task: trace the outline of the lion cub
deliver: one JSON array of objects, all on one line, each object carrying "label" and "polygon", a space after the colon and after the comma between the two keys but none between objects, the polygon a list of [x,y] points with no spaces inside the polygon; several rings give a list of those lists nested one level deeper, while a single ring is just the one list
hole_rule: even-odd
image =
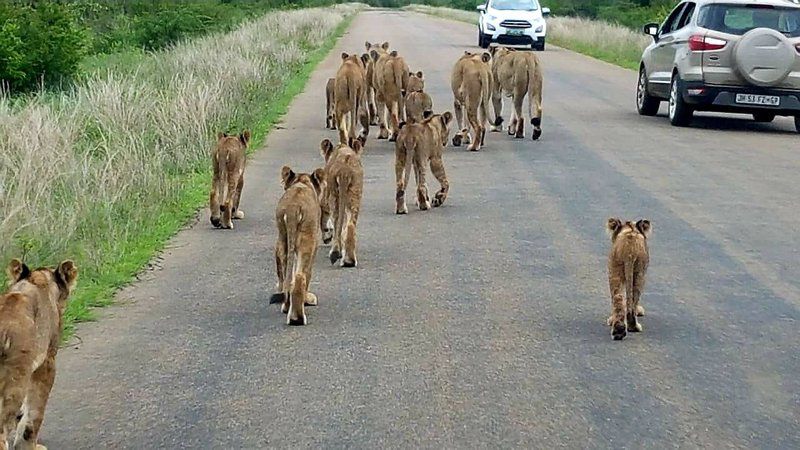
[{"label": "lion cub", "polygon": [[[395,166],[396,180],[396,214],[408,214],[405,198],[405,191],[408,184],[412,165],[414,169],[417,186],[417,204],[421,210],[428,210],[431,206],[436,207],[443,205],[449,191],[449,184],[445,171],[442,158],[442,151],[447,142],[449,135],[449,128],[453,118],[449,111],[442,114],[425,113],[422,123],[402,124],[396,144],[396,162]],[[429,163],[432,172],[440,184],[440,190],[436,193],[432,203],[429,198],[426,179],[426,167]]]},{"label": "lion cub", "polygon": [[608,271],[610,291],[612,298],[612,313],[607,322],[612,328],[611,334],[614,340],[622,340],[628,332],[641,332],[643,329],[641,324],[637,322],[637,316],[644,316],[644,308],[639,304],[641,294],[645,285],[645,277],[649,262],[648,238],[652,228],[649,220],[640,220],[634,223],[630,221],[623,222],[617,218],[609,218],[606,225],[607,231],[611,237],[612,245],[608,260]]},{"label": "lion cub", "polygon": [[327,225],[328,221],[327,215],[332,214],[334,220],[333,243],[329,255],[332,265],[342,258],[342,267],[357,267],[356,246],[356,230],[363,190],[364,173],[361,161],[361,157],[363,150],[363,142],[357,138],[348,146],[340,143],[336,148],[329,139],[324,139],[320,145],[321,153],[326,163],[325,171],[328,182],[323,200],[323,225]]},{"label": "lion cub", "polygon": [[275,251],[278,293],[271,296],[270,303],[282,303],[282,312],[287,314],[287,325],[303,325],[308,324],[303,305],[317,305],[317,296],[308,291],[320,233],[320,202],[325,186],[325,169],[319,168],[312,173],[295,173],[288,165],[281,168],[282,184],[285,190],[276,208],[276,220],[278,235]]},{"label": "lion cub", "polygon": [[418,72],[409,74],[408,86],[405,95],[406,109],[406,113],[408,121],[414,123],[423,121],[423,114],[427,111],[432,113],[433,107],[431,98],[424,90],[423,72],[419,71]]},{"label": "lion cub", "polygon": [[244,182],[244,174],[246,159],[246,152],[251,135],[249,129],[236,136],[230,136],[225,133],[219,133],[217,142],[212,154],[213,170],[212,189],[210,195],[210,221],[215,228],[233,229],[232,219],[244,219],[244,212],[239,209],[240,198]]},{"label": "lion cub", "polygon": [[0,297],[0,404],[2,408],[0,435],[0,448],[7,448],[8,433],[16,426],[15,448],[45,449],[37,441],[49,395],[54,381],[56,369],[55,359],[59,346],[62,328],[62,318],[68,298],[76,284],[78,269],[72,261],[64,261],[56,269],[40,268],[32,271],[18,259],[13,259],[7,269],[10,289]]}]

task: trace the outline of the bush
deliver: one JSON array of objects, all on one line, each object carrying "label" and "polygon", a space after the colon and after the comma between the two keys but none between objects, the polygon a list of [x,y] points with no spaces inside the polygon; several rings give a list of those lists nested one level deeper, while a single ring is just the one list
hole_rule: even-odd
[{"label": "bush", "polygon": [[38,2],[35,7],[14,3],[6,4],[0,7],[0,77],[12,92],[34,89],[43,78],[49,81],[56,81],[73,76],[86,52],[88,44],[88,33],[78,23],[70,7],[57,2]]}]

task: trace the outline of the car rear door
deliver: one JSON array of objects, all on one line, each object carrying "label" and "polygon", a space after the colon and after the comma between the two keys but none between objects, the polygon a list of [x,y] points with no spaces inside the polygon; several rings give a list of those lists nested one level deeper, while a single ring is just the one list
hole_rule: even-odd
[{"label": "car rear door", "polygon": [[657,92],[662,96],[666,96],[671,78],[672,70],[674,66],[676,31],[687,3],[682,1],[670,14],[662,25],[658,35],[658,41],[652,51],[654,67],[650,69],[648,77],[651,89]]}]

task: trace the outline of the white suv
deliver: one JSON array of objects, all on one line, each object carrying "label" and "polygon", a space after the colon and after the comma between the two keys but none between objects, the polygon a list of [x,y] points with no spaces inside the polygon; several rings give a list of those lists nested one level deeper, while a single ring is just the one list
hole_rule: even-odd
[{"label": "white suv", "polygon": [[530,45],[532,49],[542,51],[545,47],[546,25],[544,17],[548,16],[550,12],[549,8],[540,7],[538,0],[489,0],[484,4],[476,7],[480,12],[478,28],[478,43],[481,48],[488,48],[492,42],[507,45]]}]

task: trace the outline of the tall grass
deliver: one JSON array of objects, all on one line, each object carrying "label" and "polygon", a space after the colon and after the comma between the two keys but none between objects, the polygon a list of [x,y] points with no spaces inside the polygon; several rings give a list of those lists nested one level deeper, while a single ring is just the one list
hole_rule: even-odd
[{"label": "tall grass", "polygon": [[359,6],[347,4],[325,9],[310,9],[270,13],[229,33],[207,36],[142,58],[136,66],[117,65],[113,70],[91,74],[66,92],[41,93],[20,99],[0,98],[0,264],[23,254],[32,265],[51,264],[68,257],[76,260],[81,270],[79,294],[67,310],[67,320],[88,318],[88,306],[107,301],[108,286],[126,282],[155,249],[153,239],[164,239],[176,230],[207,193],[211,147],[216,131],[251,128],[298,74],[311,53],[323,45]]},{"label": "tall grass", "polygon": [[[547,42],[576,51],[628,68],[637,69],[643,49],[651,42],[651,38],[626,27],[597,20],[571,17],[548,17],[547,22]],[[434,7],[422,5],[411,5],[403,9],[460,21],[477,24],[479,14],[475,12],[439,7]]]}]

